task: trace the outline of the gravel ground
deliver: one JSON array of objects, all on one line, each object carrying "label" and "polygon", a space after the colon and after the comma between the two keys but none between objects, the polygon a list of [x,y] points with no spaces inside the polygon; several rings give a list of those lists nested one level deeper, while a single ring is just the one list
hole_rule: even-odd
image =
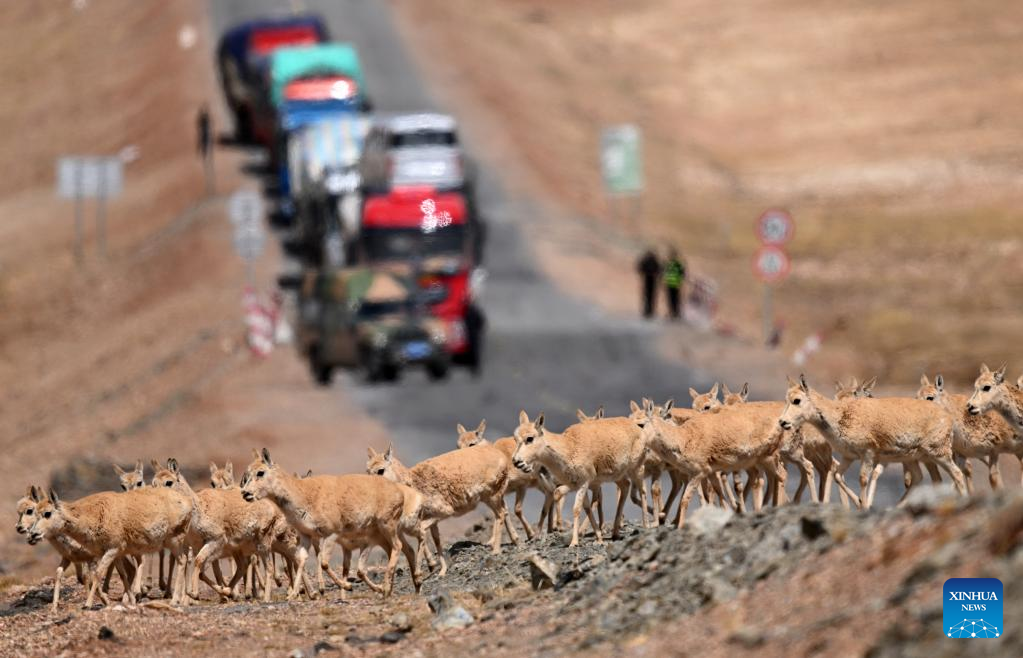
[{"label": "gravel ground", "polygon": [[[694,511],[685,529],[624,527],[622,537],[599,547],[587,533],[579,547],[568,548],[561,533],[492,555],[484,542],[489,529],[481,523],[449,547],[450,570],[444,578],[430,577],[419,596],[412,593],[403,570],[395,597],[383,602],[359,584],[343,603],[337,590],[328,590],[324,601],[285,603],[280,589],[269,606],[245,601],[219,604],[210,599],[181,610],[149,606],[80,611],[83,595],[78,586],[66,586],[61,611],[49,612],[49,585],[9,588],[0,602],[0,655],[215,655],[229,645],[237,655],[287,655],[297,649],[305,655],[334,650],[358,654],[446,655],[485,651],[493,655],[566,655],[596,650],[652,655],[706,652],[710,655],[796,655],[802,646],[823,654],[894,656],[955,655],[963,647],[941,636],[941,585],[947,577],[991,575],[1005,583],[1005,635],[969,648],[981,655],[1023,655],[1023,634],[1010,620],[1023,618],[1023,594],[1014,585],[1023,574],[1023,496],[988,497],[965,500],[925,489],[909,509],[868,512],[845,511],[838,507],[790,506],[738,517],[715,509]],[[538,561],[550,576],[533,581]]]}]

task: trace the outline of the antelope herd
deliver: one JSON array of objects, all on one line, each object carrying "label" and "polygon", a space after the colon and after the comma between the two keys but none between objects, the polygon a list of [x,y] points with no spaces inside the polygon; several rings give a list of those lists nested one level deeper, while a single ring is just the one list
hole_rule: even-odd
[{"label": "antelope herd", "polygon": [[[998,458],[1007,452],[1023,462],[1023,376],[1013,386],[1005,381],[1005,367],[994,371],[983,365],[970,397],[945,391],[943,377],[923,378],[916,398],[874,398],[873,383],[840,385],[832,398],[810,387],[804,378],[791,381],[782,402],[747,402],[748,385],[736,393],[716,385],[704,395],[690,388],[691,409],[675,408],[673,401],[631,403],[629,416],[605,417],[603,408],[558,433],[547,428],[543,412],[532,419],[522,410],[513,435],[488,442],[483,421],[472,431],[458,424],[454,449],[408,468],[390,447],[381,454],[370,448],[365,474],[298,476],[280,466],[265,448],[256,453],[236,485],[232,465],[210,464],[210,487],[193,491],[174,459],[150,463],[155,473],[146,487],[142,460],[130,472],[115,466],[123,491],[97,493],[72,502],[32,485],[17,505],[17,529],[32,545],[46,539],[62,558],[54,581],[53,608],[58,607],[63,573],[70,565],[87,589],[86,608],[98,597],[108,605],[111,575],[116,572],[123,585],[123,601],[131,606],[143,592],[148,562],[162,593],[178,606],[199,598],[200,579],[223,601],[250,592],[266,601],[288,579],[287,599],[320,597],[325,591],[324,573],[339,587],[344,600],[353,551],[360,551],[355,574],[371,589],[385,597],[392,591],[397,564],[403,554],[416,592],[422,587],[424,558],[433,576],[444,577],[447,567],[437,522],[472,512],[481,502],[494,513],[490,550],[500,553],[504,531],[517,546],[521,541],[503,497],[515,494],[514,515],[528,540],[562,528],[561,506],[565,495],[574,492],[570,546],[576,546],[587,522],[598,544],[603,542],[604,517],[601,484],[614,483],[618,491],[611,537],[620,536],[627,499],[639,505],[643,527],[661,525],[680,496],[672,523],[681,529],[693,495],[704,505],[723,505],[740,513],[786,503],[787,464],[800,473],[795,502],[807,494],[813,503],[828,503],[835,483],[843,506],[871,507],[882,470],[889,464],[902,464],[905,495],[924,480],[922,466],[936,483],[947,474],[960,494],[973,493],[971,458],[986,464],[992,489],[1002,487]],[[544,494],[543,512],[535,529],[525,518],[521,504],[529,488]],[[388,555],[382,585],[371,579],[365,560],[376,546]],[[854,461],[860,463],[858,493],[843,478]],[[311,550],[319,564],[315,586],[305,568]],[[341,548],[341,574],[330,565],[335,546]],[[665,473],[672,484],[666,500],[662,500],[661,481]],[[221,559],[234,562],[230,580],[222,574]],[[166,575],[162,557],[171,557]]]}]

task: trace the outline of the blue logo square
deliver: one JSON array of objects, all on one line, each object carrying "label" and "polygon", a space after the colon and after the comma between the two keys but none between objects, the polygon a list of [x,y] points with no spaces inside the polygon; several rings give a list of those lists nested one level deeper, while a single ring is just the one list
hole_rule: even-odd
[{"label": "blue logo square", "polygon": [[1000,637],[1004,631],[1003,624],[1003,583],[997,578],[952,578],[945,581],[943,588],[943,631],[946,637],[972,639]]}]

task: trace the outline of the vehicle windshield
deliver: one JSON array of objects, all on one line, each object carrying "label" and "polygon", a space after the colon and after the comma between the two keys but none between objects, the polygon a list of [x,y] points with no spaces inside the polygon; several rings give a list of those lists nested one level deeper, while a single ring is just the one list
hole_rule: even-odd
[{"label": "vehicle windshield", "polygon": [[360,320],[373,319],[389,315],[404,313],[410,309],[410,304],[409,300],[394,300],[381,302],[373,301],[363,301],[357,305],[357,316]]},{"label": "vehicle windshield", "polygon": [[457,144],[457,139],[455,133],[451,131],[438,131],[423,130],[414,132],[394,133],[390,134],[389,147],[396,148],[426,146],[452,146]]},{"label": "vehicle windshield", "polygon": [[404,260],[417,257],[423,258],[446,255],[459,255],[463,252],[465,239],[465,225],[448,225],[427,233],[418,228],[371,228],[362,230],[362,242],[366,257],[372,262],[379,261]]}]

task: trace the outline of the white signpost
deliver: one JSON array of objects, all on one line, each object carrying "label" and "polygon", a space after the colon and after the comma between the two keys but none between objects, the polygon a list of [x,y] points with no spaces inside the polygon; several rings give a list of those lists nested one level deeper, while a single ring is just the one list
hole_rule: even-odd
[{"label": "white signpost", "polygon": [[60,197],[74,199],[75,205],[75,257],[79,267],[84,261],[84,230],[83,203],[85,198],[97,198],[97,241],[100,254],[105,257],[107,251],[105,217],[106,199],[120,196],[123,186],[123,159],[119,156],[65,156],[57,159],[57,192]]},{"label": "white signpost", "polygon": [[228,202],[229,217],[234,227],[233,245],[236,252],[246,263],[246,281],[251,285],[253,281],[253,262],[262,254],[265,247],[265,233],[263,227],[263,215],[264,207],[262,197],[256,192],[252,190],[240,190],[232,195]]},{"label": "white signpost", "polygon": [[763,316],[763,329],[765,343],[770,341],[774,328],[772,305],[772,285],[781,281],[787,277],[791,267],[791,259],[782,247],[794,236],[795,225],[791,216],[786,210],[770,209],[763,213],[758,219],[755,227],[761,246],[754,255],[752,264],[755,275],[764,283],[762,312]]},{"label": "white signpost", "polygon": [[638,225],[641,212],[640,204],[644,185],[641,130],[634,124],[623,124],[604,128],[601,135],[601,151],[600,158],[602,177],[611,215],[613,219],[619,214],[617,206],[624,205],[633,229],[638,235],[639,229]]}]

